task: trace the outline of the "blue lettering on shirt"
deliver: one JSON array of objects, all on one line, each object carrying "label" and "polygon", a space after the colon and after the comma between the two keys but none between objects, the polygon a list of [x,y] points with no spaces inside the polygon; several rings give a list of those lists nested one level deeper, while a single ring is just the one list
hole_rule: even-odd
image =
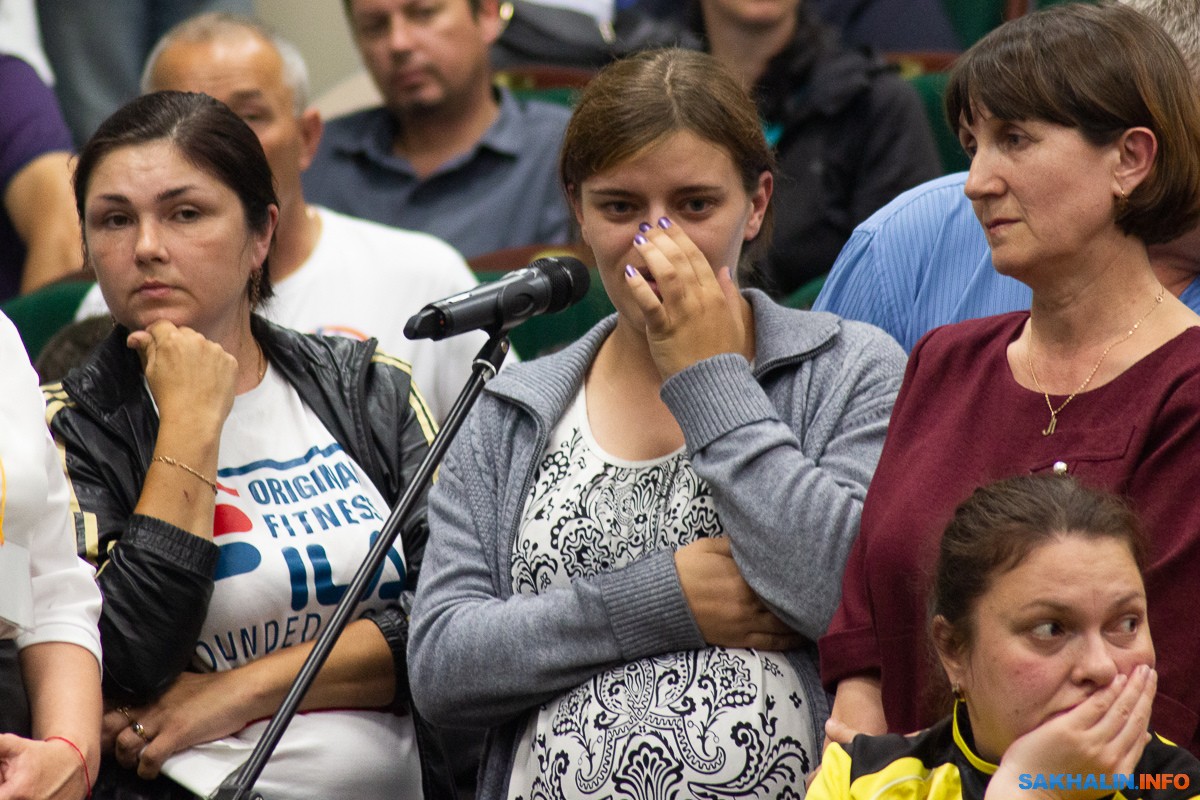
[{"label": "blue lettering on shirt", "polygon": [[214,575],[214,581],[250,572],[257,568],[262,561],[262,557],[257,547],[245,542],[220,543],[217,564]]}]

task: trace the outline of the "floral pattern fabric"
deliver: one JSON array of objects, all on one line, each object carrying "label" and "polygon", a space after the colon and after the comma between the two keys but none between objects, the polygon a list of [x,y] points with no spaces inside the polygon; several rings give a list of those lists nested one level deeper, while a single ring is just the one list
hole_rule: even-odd
[{"label": "floral pattern fabric", "polygon": [[[783,654],[713,647],[642,659],[605,672],[535,710],[520,742],[509,788],[509,800],[564,800],[568,798],[663,800],[746,798],[800,798],[817,744],[802,688]],[[723,535],[710,491],[681,450],[651,461],[631,462],[606,454],[591,437],[582,390],[555,430],[536,473],[512,552],[511,576],[514,593],[543,593],[581,577],[617,569],[654,550],[678,548],[702,537]]]}]

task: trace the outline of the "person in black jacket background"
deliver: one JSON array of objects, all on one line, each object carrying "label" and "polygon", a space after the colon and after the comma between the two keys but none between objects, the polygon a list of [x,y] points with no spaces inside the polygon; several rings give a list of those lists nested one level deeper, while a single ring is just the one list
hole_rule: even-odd
[{"label": "person in black jacket background", "polygon": [[824,26],[806,0],[779,0],[769,3],[746,0],[693,0],[690,28],[703,39],[705,48],[732,70],[755,99],[770,143],[776,148],[779,173],[775,191],[776,224],[771,247],[758,276],[742,275],[775,297],[782,298],[828,271],[855,226],[900,192],[940,175],[941,167],[928,121],[917,93],[879,58],[843,45],[835,31]]},{"label": "person in black jacket background", "polygon": [[[362,558],[426,451],[435,427],[404,363],[374,351],[374,343],[308,336],[271,325],[251,312],[271,292],[265,267],[278,211],[270,171],[255,133],[225,106],[204,95],[162,92],[138,98],[108,119],[80,152],[75,189],[89,267],[94,269],[117,327],[84,365],[45,390],[50,420],[77,503],[76,528],[81,553],[100,566],[105,699],[104,743],[124,770],[104,769],[98,796],[175,797],[209,793],[246,755],[280,701]],[[405,597],[415,584],[426,536],[423,503],[402,526],[402,534],[341,638],[257,785],[271,798],[416,796],[445,796],[418,745],[425,731],[408,712]]]}]

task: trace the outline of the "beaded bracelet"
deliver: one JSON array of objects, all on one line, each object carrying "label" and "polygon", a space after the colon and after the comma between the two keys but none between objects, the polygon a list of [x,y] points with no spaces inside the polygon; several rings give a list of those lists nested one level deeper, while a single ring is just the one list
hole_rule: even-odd
[{"label": "beaded bracelet", "polygon": [[211,488],[215,495],[219,491],[215,481],[211,480],[201,473],[188,465],[167,456],[159,455],[155,455],[152,460],[182,469],[205,483]]},{"label": "beaded bracelet", "polygon": [[43,741],[59,740],[67,744],[74,750],[81,760],[87,789],[86,797],[90,800],[92,797],[92,789],[93,785],[91,779],[86,758],[79,747],[69,739],[65,737],[56,735],[47,737]]}]

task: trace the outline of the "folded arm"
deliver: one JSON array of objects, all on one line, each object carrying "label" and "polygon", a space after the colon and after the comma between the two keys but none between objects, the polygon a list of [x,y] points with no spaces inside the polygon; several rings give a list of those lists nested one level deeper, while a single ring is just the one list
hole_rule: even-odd
[{"label": "folded arm", "polygon": [[843,569],[858,529],[865,494],[883,445],[889,415],[903,371],[903,354],[895,343],[878,333],[849,343],[843,338],[834,350],[800,366],[791,390],[792,408],[781,412],[755,379],[745,358],[734,355],[716,356],[679,373],[664,384],[663,397],[683,428],[693,465],[710,486],[734,556],[752,590],[790,627],[813,642],[823,634],[837,606]]}]

